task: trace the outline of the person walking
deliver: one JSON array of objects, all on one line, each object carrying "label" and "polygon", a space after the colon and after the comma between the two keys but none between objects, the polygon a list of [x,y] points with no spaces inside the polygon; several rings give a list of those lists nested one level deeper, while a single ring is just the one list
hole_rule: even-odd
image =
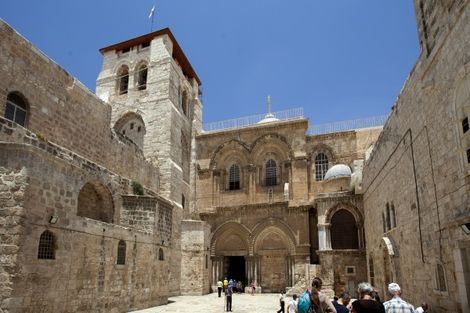
[{"label": "person walking", "polygon": [[285,291],[283,290],[282,289],[280,295],[279,299],[280,303],[280,309],[276,312],[278,313],[283,312],[281,313],[285,313]]},{"label": "person walking", "polygon": [[296,313],[298,312],[297,305],[297,295],[295,294],[294,293],[293,298],[289,303],[287,307],[287,309],[288,313]]},{"label": "person walking", "polygon": [[231,286],[227,286],[226,291],[225,289],[226,303],[226,310],[227,312],[231,312],[232,310],[232,300],[233,290]]},{"label": "person walking", "polygon": [[223,282],[219,280],[217,283],[218,295],[218,297],[221,297],[221,293],[223,288]]},{"label": "person walking", "polygon": [[223,287],[224,293],[228,285],[228,281],[226,277],[225,278],[223,282]]},{"label": "person walking", "polygon": [[351,306],[352,307],[351,312],[356,313],[385,313],[385,309],[383,305],[379,302],[374,300],[373,295],[374,290],[371,284],[366,282],[363,282],[358,284],[358,290],[359,300],[354,301]]},{"label": "person walking", "polygon": [[416,312],[413,306],[409,303],[401,299],[401,290],[400,286],[396,283],[390,283],[388,286],[388,291],[392,297],[392,299],[388,301],[384,302],[385,312],[388,313],[414,313]]}]

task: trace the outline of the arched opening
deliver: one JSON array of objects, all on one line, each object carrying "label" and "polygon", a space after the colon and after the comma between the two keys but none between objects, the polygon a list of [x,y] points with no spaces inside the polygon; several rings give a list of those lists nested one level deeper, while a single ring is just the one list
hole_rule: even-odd
[{"label": "arched opening", "polygon": [[240,169],[238,165],[236,164],[231,165],[231,166],[229,170],[229,190],[239,190],[240,188]]},{"label": "arched opening", "polygon": [[355,219],[352,213],[344,209],[338,210],[340,211],[335,212],[331,219],[331,239],[332,249],[359,249],[358,231]]},{"label": "arched opening", "polygon": [[145,90],[147,86],[147,80],[148,72],[148,68],[146,63],[142,63],[137,67],[136,72],[137,89],[140,90]]},{"label": "arched opening", "polygon": [[38,249],[38,259],[55,259],[55,238],[52,232],[45,230],[41,235],[39,240]]},{"label": "arched opening", "polygon": [[78,202],[77,215],[104,222],[111,223],[113,222],[114,208],[113,200],[111,194],[106,187],[99,182],[90,182],[85,184],[80,191],[78,198]]},{"label": "arched opening", "polygon": [[129,75],[129,69],[126,65],[122,65],[117,74],[117,90],[119,95],[126,94],[128,93]]},{"label": "arched opening", "polygon": [[128,112],[121,117],[114,125],[114,130],[118,133],[126,137],[136,144],[140,149],[143,149],[144,139],[146,131],[145,123],[140,115],[136,113],[132,112]]},{"label": "arched opening", "polygon": [[160,261],[164,261],[164,252],[162,248],[159,248],[158,255],[158,260]]},{"label": "arched opening", "polygon": [[181,99],[181,105],[183,112],[187,117],[188,114],[188,99],[187,92],[185,89],[182,93]]},{"label": "arched opening", "polygon": [[120,240],[118,244],[117,253],[117,260],[116,264],[121,265],[125,265],[126,259],[126,245],[125,241],[121,240]]},{"label": "arched opening", "polygon": [[4,117],[26,128],[26,124],[28,116],[28,111],[29,107],[25,99],[18,93],[14,92],[8,94],[7,99]]},{"label": "arched opening", "polygon": [[273,159],[269,159],[266,163],[265,174],[265,186],[275,186],[277,183],[277,167],[276,163]]},{"label": "arched opening", "polygon": [[321,181],[323,180],[325,175],[328,170],[328,158],[326,154],[324,153],[318,153],[316,157],[315,158],[315,175],[316,181]]}]

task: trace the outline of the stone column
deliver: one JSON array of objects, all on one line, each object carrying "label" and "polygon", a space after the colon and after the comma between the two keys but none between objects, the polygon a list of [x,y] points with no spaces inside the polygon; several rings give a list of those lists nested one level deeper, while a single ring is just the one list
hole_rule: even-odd
[{"label": "stone column", "polygon": [[319,250],[331,250],[331,241],[330,230],[331,224],[318,224],[318,234],[319,246]]},{"label": "stone column", "polygon": [[212,174],[213,178],[213,197],[212,206],[218,206],[220,201],[219,202],[220,190],[219,191],[220,183],[220,171],[218,170],[214,170]]}]

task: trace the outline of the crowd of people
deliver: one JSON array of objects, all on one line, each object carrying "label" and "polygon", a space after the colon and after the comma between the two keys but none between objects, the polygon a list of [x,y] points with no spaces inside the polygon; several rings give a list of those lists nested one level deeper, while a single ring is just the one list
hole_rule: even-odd
[{"label": "crowd of people", "polygon": [[[388,292],[391,298],[388,301],[382,302],[378,294],[370,283],[363,282],[358,285],[357,293],[358,299],[353,301],[348,293],[344,293],[338,297],[335,296],[332,302],[321,290],[323,282],[319,277],[315,277],[312,282],[311,287],[306,290],[303,294],[299,296],[295,294],[286,306],[286,300],[285,291],[281,291],[279,298],[279,304],[280,308],[277,313],[295,313],[429,313],[429,306],[424,302],[416,310],[412,305],[401,298],[401,287],[396,283],[390,283],[388,286]],[[244,292],[244,286],[241,281],[225,279],[217,282],[218,294],[220,298],[223,291],[226,298],[224,307],[228,313],[232,311],[232,294]],[[256,292],[256,284],[253,280],[249,287],[252,295]]]},{"label": "crowd of people", "polygon": [[[427,304],[423,303],[416,310],[412,305],[401,298],[401,287],[396,283],[390,283],[387,288],[391,298],[389,301],[382,302],[379,296],[370,283],[365,282],[358,284],[358,299],[353,301],[348,293],[344,293],[339,297],[334,297],[333,302],[329,299],[321,292],[322,282],[321,278],[315,277],[312,282],[312,286],[299,297],[295,293],[287,308],[288,313],[382,313],[426,313],[430,312]],[[280,301],[281,308],[277,313],[284,312],[284,292],[281,292]]]}]

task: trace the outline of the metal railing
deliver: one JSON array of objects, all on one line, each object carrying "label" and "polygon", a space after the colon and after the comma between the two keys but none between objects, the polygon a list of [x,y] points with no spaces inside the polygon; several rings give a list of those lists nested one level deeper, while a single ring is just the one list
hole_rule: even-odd
[{"label": "metal railing", "polygon": [[312,135],[316,135],[332,133],[345,131],[364,128],[382,126],[384,125],[389,115],[382,115],[380,116],[376,116],[351,120],[342,121],[315,125],[311,125],[309,129],[308,133]]},{"label": "metal railing", "polygon": [[[231,129],[244,127],[254,125],[263,120],[266,116],[266,114],[258,114],[239,118],[207,123],[203,123],[203,130],[206,132],[211,131]],[[302,107],[298,107],[300,108],[295,108],[271,113],[275,118],[283,121],[303,118],[304,116]]]}]

